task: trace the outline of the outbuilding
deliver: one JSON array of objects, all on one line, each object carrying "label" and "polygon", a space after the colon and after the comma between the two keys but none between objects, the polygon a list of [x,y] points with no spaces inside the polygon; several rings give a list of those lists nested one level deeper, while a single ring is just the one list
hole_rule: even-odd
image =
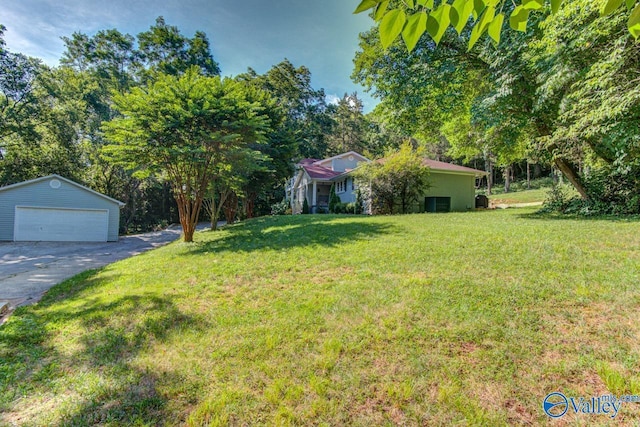
[{"label": "outbuilding", "polygon": [[486,172],[466,167],[444,162],[429,159],[425,159],[422,163],[430,169],[429,181],[430,185],[429,189],[425,192],[424,197],[420,202],[425,202],[420,206],[416,206],[415,212],[449,212],[456,211],[461,212],[475,209],[475,200],[476,180],[486,176]]},{"label": "outbuilding", "polygon": [[95,242],[118,241],[120,211],[124,203],[97,192],[61,176],[54,174],[0,188],[0,241],[72,241]]}]

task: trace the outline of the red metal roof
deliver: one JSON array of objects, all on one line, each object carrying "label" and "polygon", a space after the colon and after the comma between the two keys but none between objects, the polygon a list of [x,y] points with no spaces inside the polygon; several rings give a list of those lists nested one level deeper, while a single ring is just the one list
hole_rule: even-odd
[{"label": "red metal roof", "polygon": [[324,179],[329,180],[334,177],[342,174],[344,172],[335,172],[330,169],[321,166],[309,164],[301,164],[301,165],[312,179]]},{"label": "red metal roof", "polygon": [[300,166],[301,165],[312,164],[321,160],[309,158],[306,158],[299,161]]}]

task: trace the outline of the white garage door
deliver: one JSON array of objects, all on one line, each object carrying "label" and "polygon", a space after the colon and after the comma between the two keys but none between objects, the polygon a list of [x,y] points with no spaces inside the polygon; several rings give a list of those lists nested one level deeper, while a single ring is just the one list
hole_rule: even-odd
[{"label": "white garage door", "polygon": [[14,241],[87,241],[106,242],[108,235],[108,210],[75,209],[57,208],[23,207],[17,206],[15,212]]}]

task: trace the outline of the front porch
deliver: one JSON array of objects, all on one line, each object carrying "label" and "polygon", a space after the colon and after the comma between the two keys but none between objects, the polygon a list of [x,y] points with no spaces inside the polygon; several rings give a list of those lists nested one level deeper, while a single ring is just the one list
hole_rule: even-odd
[{"label": "front porch", "polygon": [[306,199],[309,207],[309,213],[328,213],[329,200],[332,183],[330,182],[323,182],[313,181],[309,183],[301,186],[296,189],[288,189],[287,191],[291,199],[291,206],[293,214],[298,214],[302,213],[304,200]]},{"label": "front porch", "polygon": [[331,188],[332,184],[330,183],[321,182],[313,181],[312,185],[309,186],[307,201],[308,201],[310,209],[310,213],[328,213],[328,209],[330,193]]}]

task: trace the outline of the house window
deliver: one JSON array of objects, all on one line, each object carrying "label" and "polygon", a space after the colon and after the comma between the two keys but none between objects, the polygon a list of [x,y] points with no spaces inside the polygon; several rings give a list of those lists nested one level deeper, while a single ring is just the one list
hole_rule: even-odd
[{"label": "house window", "polygon": [[336,183],[336,191],[337,193],[341,193],[346,191],[346,181],[343,180]]}]

